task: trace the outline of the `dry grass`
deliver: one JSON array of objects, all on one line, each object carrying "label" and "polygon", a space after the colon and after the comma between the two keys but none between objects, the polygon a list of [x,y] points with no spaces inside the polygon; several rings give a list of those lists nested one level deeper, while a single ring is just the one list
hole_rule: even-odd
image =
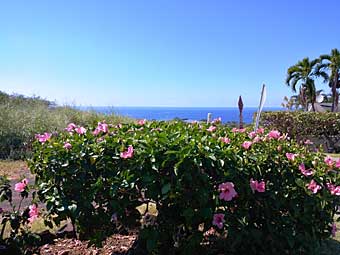
[{"label": "dry grass", "polygon": [[20,178],[24,176],[27,177],[32,177],[25,161],[18,160],[14,161],[10,160],[0,160],[0,175],[6,175],[9,179],[14,180],[19,180]]}]

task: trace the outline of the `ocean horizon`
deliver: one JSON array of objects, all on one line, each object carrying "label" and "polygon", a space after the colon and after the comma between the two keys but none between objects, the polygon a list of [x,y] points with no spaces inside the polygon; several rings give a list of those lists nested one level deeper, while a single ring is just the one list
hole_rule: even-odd
[{"label": "ocean horizon", "polygon": [[[90,106],[79,106],[75,108],[83,110],[89,110],[94,111],[100,113],[109,114],[114,113],[120,115],[138,119],[157,120],[168,120],[179,119],[187,121],[202,120],[206,120],[208,112],[212,114],[212,119],[216,118],[221,117],[223,123],[232,122],[239,122],[239,109],[236,107],[140,107],[126,106],[122,107]],[[258,109],[257,107],[245,107],[243,110],[243,121],[248,124],[253,122],[253,118],[254,114]],[[281,107],[264,107],[263,111],[279,111],[284,109]]]}]

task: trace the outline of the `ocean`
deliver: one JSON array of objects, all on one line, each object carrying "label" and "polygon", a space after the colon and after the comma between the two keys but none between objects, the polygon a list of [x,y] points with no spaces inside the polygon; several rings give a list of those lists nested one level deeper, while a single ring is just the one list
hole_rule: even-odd
[{"label": "ocean", "polygon": [[[216,108],[218,107],[97,107],[99,106],[86,107],[82,106],[76,108],[83,110],[93,110],[100,113],[106,113],[104,114],[115,113],[121,115],[127,116],[138,119],[157,120],[171,120],[176,118],[188,121],[196,120],[198,121],[202,120],[206,120],[208,112],[212,114],[212,119],[216,118],[221,117],[223,123],[230,122],[239,122],[239,112],[238,108],[234,107]],[[249,107],[243,109],[243,119],[244,123],[252,123],[254,114],[257,111],[257,107]],[[283,110],[283,108],[277,107],[266,107],[262,110],[267,111],[276,111]]]}]

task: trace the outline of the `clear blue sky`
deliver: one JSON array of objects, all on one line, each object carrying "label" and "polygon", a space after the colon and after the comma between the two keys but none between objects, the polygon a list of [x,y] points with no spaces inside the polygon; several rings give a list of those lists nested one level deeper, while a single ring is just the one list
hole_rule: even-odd
[{"label": "clear blue sky", "polygon": [[137,0],[105,1],[65,0],[17,1],[1,1],[0,14],[0,90],[28,95],[33,94],[65,104],[128,106],[235,106],[239,95],[243,96],[245,106],[257,106],[259,99],[260,89],[263,82],[268,85],[266,106],[279,106],[284,95],[291,95],[290,89],[284,83],[287,68],[304,57],[314,58],[335,48],[340,48],[340,0],[294,0],[269,1],[253,0],[243,1],[211,0]]}]

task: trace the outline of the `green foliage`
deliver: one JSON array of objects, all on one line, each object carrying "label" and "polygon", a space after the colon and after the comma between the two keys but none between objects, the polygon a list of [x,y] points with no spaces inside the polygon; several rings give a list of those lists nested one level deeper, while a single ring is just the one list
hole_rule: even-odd
[{"label": "green foliage", "polygon": [[61,131],[67,123],[74,122],[81,124],[90,124],[95,122],[99,119],[105,119],[108,121],[116,123],[129,121],[129,119],[124,117],[120,117],[116,115],[104,115],[89,111],[88,112],[76,110],[67,106],[57,106],[52,102],[47,101],[37,97],[30,98],[19,95],[8,95],[0,91],[0,159],[15,159],[24,158],[31,150],[31,144],[34,139],[34,134],[46,131],[52,132],[57,131]]},{"label": "green foliage", "polygon": [[[316,254],[321,240],[329,237],[338,200],[327,188],[326,182],[340,185],[339,169],[328,167],[324,162],[324,156],[319,153],[310,153],[304,148],[282,136],[278,139],[259,132],[258,138],[250,138],[254,133],[232,131],[227,127],[217,124],[215,131],[209,133],[207,124],[192,124],[175,122],[148,122],[144,124],[126,124],[119,126],[109,125],[109,132],[102,131],[95,135],[92,127],[88,126],[86,134],[79,134],[73,131],[55,134],[43,144],[37,140],[34,144],[34,154],[28,165],[36,177],[36,181],[39,187],[38,193],[40,200],[46,204],[48,214],[57,224],[68,217],[74,222],[78,235],[98,243],[119,225],[127,227],[136,226],[142,221],[139,233],[139,246],[148,250],[148,254],[209,254],[202,244],[206,231],[214,227],[218,233],[209,241],[216,244],[224,254],[300,254],[305,253]],[[232,181],[238,195],[230,201],[220,200],[219,184]],[[155,220],[151,220],[148,209],[141,215],[135,208],[150,203],[156,206]],[[265,192],[252,192],[250,185],[250,178],[265,182]],[[213,218],[216,213],[223,214],[225,221],[221,230],[213,225]],[[313,176],[305,176],[298,170],[301,163],[313,170]],[[312,179],[321,186],[321,190],[314,194],[307,188]],[[288,160],[285,153],[295,153],[297,158],[293,161]],[[246,140],[254,143],[246,150],[242,145]],[[70,143],[72,147],[64,148],[65,142]],[[230,141],[222,141],[220,137],[228,137]],[[133,152],[128,150],[129,146],[133,146]]]},{"label": "green foliage", "polygon": [[[0,207],[1,221],[0,244],[2,247],[2,254],[34,254],[34,247],[38,247],[40,241],[40,237],[29,230],[29,224],[30,220],[34,220],[31,216],[30,207],[22,208],[21,207],[23,200],[28,198],[29,187],[28,185],[20,192],[21,200],[18,206],[12,203],[12,192],[10,182],[6,177],[0,176],[0,203],[8,202],[11,208],[11,211],[4,211]],[[10,232],[8,238],[4,235],[6,226],[10,228]]]},{"label": "green foliage", "polygon": [[299,141],[304,141],[308,139],[313,140],[315,147],[322,145],[330,152],[338,152],[340,149],[337,144],[340,140],[340,113],[328,112],[324,113],[295,111],[294,112],[284,111],[278,111],[276,112],[263,112],[261,116],[261,122],[263,126],[269,129],[275,129],[288,134],[288,136]]}]

